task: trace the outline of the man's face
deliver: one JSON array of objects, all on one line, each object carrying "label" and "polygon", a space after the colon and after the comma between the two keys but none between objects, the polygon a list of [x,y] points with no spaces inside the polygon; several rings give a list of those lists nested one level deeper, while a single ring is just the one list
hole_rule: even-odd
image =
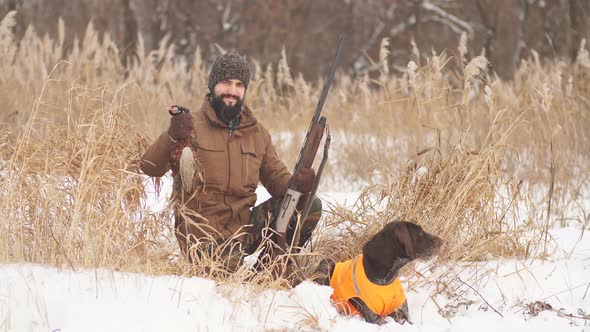
[{"label": "man's face", "polygon": [[219,119],[223,122],[227,124],[241,113],[245,91],[245,87],[243,83],[236,79],[229,79],[218,83],[214,88],[211,104]]},{"label": "man's face", "polygon": [[245,91],[245,87],[243,83],[239,80],[235,79],[229,79],[220,82],[216,84],[213,91],[214,97],[220,97],[226,105],[230,107],[234,106],[238,103],[242,103],[244,97]]}]

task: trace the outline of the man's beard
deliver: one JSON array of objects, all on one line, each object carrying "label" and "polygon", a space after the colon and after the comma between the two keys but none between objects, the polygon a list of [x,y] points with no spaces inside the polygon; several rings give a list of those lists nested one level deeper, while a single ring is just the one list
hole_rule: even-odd
[{"label": "man's beard", "polygon": [[[222,94],[218,96],[212,93],[211,100],[211,105],[215,112],[217,116],[221,121],[227,125],[240,114],[243,105],[243,101],[239,97],[228,94]],[[236,102],[233,106],[229,106],[222,100],[226,97],[235,97]]]}]

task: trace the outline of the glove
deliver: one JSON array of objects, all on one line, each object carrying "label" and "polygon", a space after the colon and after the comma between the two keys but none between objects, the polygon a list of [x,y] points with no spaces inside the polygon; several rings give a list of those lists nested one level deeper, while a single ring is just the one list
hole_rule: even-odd
[{"label": "glove", "polygon": [[312,168],[299,168],[293,176],[293,181],[299,191],[304,194],[308,194],[312,189],[314,183],[315,177],[315,170]]},{"label": "glove", "polygon": [[173,105],[168,111],[172,116],[170,121],[170,125],[168,131],[170,138],[174,141],[185,139],[191,136],[194,128],[192,116],[189,109],[179,106]]}]

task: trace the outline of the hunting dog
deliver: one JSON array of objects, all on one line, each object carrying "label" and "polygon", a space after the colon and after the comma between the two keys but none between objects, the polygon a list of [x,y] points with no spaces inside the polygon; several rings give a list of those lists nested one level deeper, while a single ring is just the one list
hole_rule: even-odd
[{"label": "hunting dog", "polygon": [[406,264],[415,259],[425,259],[438,253],[443,243],[442,239],[426,232],[418,225],[403,221],[396,221],[388,223],[363,246],[362,254],[348,261],[336,263],[328,258],[321,261],[317,271],[319,276],[313,280],[320,284],[331,286],[334,290],[332,298],[341,313],[348,314],[361,314],[367,322],[379,324],[386,323],[385,319],[388,315],[399,323],[409,322],[409,316],[406,298],[398,276],[400,269]]}]

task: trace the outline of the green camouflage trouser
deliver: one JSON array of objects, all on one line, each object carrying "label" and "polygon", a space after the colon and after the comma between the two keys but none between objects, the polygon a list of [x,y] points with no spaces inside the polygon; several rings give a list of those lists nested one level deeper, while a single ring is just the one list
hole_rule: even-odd
[{"label": "green camouflage trouser", "polygon": [[[250,224],[247,231],[247,236],[241,241],[233,241],[225,242],[222,238],[212,242],[204,239],[199,245],[192,246],[190,249],[183,250],[182,244],[181,249],[191,263],[195,263],[204,251],[208,256],[221,258],[224,262],[228,271],[235,271],[242,263],[244,257],[253,253],[257,250],[264,238],[268,238],[275,241],[275,239],[271,230],[274,226],[272,224],[274,211],[278,211],[278,206],[282,200],[271,198],[252,209]],[[322,201],[318,198],[314,196],[309,214],[302,224],[299,243],[294,245],[297,247],[303,247],[309,240],[321,216],[322,208]],[[287,243],[291,243],[294,234],[299,212],[296,212],[290,222],[287,229]],[[176,228],[180,227],[177,219]],[[181,234],[177,230],[177,237]]]},{"label": "green camouflage trouser", "polygon": [[[281,199],[270,198],[252,209],[250,223],[252,227],[250,231],[250,236],[246,243],[246,252],[250,254],[254,252],[262,240],[265,236],[266,230],[275,226],[270,224],[274,219],[274,214],[278,209]],[[318,197],[314,196],[312,200],[310,211],[307,217],[302,223],[299,242],[294,246],[302,247],[308,242],[321,216],[322,210],[322,202]],[[291,243],[294,235],[297,219],[299,215],[299,210],[294,215],[289,223],[286,234],[287,236],[287,243]]]}]

